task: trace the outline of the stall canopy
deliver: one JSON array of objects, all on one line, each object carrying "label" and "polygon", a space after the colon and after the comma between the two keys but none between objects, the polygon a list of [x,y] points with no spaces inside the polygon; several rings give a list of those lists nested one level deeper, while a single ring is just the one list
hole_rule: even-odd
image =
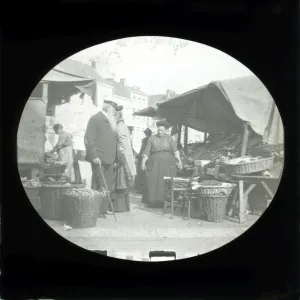
[{"label": "stall canopy", "polygon": [[53,108],[56,106],[69,101],[71,96],[79,92],[85,93],[91,97],[95,104],[96,82],[102,82],[107,83],[93,68],[86,64],[70,59],[66,59],[56,66],[50,71],[45,75],[41,82],[49,82],[48,97],[48,115],[53,114]]},{"label": "stall canopy", "polygon": [[155,106],[146,108],[138,111],[133,114],[137,116],[151,117],[153,118],[158,116],[158,109],[156,105]]},{"label": "stall canopy", "polygon": [[225,132],[242,133],[244,123],[247,123],[255,134],[263,136],[266,142],[270,144],[279,144],[283,143],[283,124],[279,112],[275,103],[267,89],[256,76],[248,76],[228,80],[216,81],[166,101],[162,103],[158,104],[158,111],[160,115],[164,117],[172,124],[180,124],[185,125],[200,131],[212,133]]}]

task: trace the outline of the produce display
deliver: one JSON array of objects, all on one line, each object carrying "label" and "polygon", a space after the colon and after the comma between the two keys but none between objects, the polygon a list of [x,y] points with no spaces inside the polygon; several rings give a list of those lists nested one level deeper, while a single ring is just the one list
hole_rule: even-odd
[{"label": "produce display", "polygon": [[27,188],[33,187],[31,188],[36,188],[40,187],[40,181],[36,179],[32,179],[28,180],[27,177],[23,177],[25,178],[21,178],[21,181],[23,185],[23,187],[29,187]]},{"label": "produce display", "polygon": [[[64,195],[76,198],[91,198],[100,196],[101,197],[105,197],[106,195],[106,191],[103,187],[101,191],[90,190],[85,188],[71,188],[73,189],[68,189],[64,194]],[[70,185],[71,187],[71,184]]]},{"label": "produce display", "polygon": [[226,168],[228,174],[241,174],[239,175],[248,174],[261,173],[267,170],[273,169],[272,168],[274,163],[274,157],[272,154],[272,156],[264,158],[260,157],[261,156],[253,157],[242,157],[230,160],[227,164],[224,165]]},{"label": "produce display", "polygon": [[201,186],[224,186],[228,185],[227,183],[223,183],[215,180],[205,180],[200,183],[198,184]]},{"label": "produce display", "polygon": [[98,191],[89,190],[84,188],[72,188],[63,193],[63,197],[65,202],[66,212],[66,225],[71,228],[88,228],[95,227],[99,213],[101,202],[106,193],[105,189]]},{"label": "produce display", "polygon": [[56,167],[65,166],[66,164],[66,163],[59,161],[58,162],[58,158],[57,154],[47,153],[45,153],[45,163],[51,167]]},{"label": "produce display", "polygon": [[210,180],[206,180],[199,183],[195,182],[192,183],[192,190],[194,190],[198,193],[204,196],[205,195],[209,195],[215,197],[227,195],[230,195],[232,191],[236,185],[231,183],[219,182],[220,181]]},{"label": "produce display", "polygon": [[259,156],[257,157],[242,157],[238,159],[234,160],[230,160],[226,162],[229,164],[242,164],[258,161],[262,159],[263,158]]}]

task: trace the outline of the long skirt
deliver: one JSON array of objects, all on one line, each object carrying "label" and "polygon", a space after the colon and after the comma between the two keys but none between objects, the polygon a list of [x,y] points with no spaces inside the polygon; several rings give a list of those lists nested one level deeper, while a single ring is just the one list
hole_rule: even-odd
[{"label": "long skirt", "polygon": [[136,175],[134,186],[135,190],[143,194],[145,190],[147,182],[146,172],[141,170],[141,159],[137,164],[137,177]]},{"label": "long skirt", "polygon": [[68,147],[61,148],[58,152],[58,157],[59,161],[66,163],[67,165],[65,172],[66,177],[72,182],[75,181],[74,161],[74,157],[73,148],[70,146],[66,146]]},{"label": "long skirt", "polygon": [[177,171],[176,168],[176,160],[171,152],[158,152],[151,155],[147,162],[147,186],[142,202],[152,207],[163,207],[164,203],[165,192],[164,179],[165,176],[172,176],[170,175],[176,176]]},{"label": "long skirt", "polygon": [[130,198],[129,189],[125,189],[123,190],[117,190],[112,193],[112,199],[114,207],[114,211],[117,212],[123,212],[127,211],[128,213],[130,210]]},{"label": "long skirt", "polygon": [[133,186],[134,180],[133,176],[131,176],[128,165],[125,163],[121,164],[120,163],[115,171],[113,181],[113,188],[112,199],[115,211],[118,212],[130,211],[130,197],[129,193]]}]

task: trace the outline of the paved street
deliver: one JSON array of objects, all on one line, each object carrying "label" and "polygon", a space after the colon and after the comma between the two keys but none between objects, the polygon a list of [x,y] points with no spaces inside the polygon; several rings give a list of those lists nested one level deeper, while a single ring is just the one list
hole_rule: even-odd
[{"label": "paved street", "polygon": [[46,221],[55,231],[68,240],[79,246],[89,250],[107,250],[109,256],[126,259],[142,260],[148,257],[149,251],[157,250],[172,251],[176,251],[178,260],[179,259],[205,253],[222,246],[233,240],[244,232],[256,221],[258,217],[250,216],[245,224],[238,224],[237,222],[226,220],[221,223],[213,223],[192,219],[188,220],[176,214],[171,220],[169,212],[163,217],[161,209],[150,209],[141,204],[141,197],[137,195],[132,195],[131,200],[131,212],[117,213],[117,223],[111,215],[104,219],[99,218],[95,228],[83,229],[75,229],[68,231],[63,230],[63,222],[50,221]]}]

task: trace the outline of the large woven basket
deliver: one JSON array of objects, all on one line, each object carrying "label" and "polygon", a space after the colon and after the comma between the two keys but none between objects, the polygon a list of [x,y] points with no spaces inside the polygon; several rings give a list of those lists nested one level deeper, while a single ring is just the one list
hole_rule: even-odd
[{"label": "large woven basket", "polygon": [[236,186],[236,184],[228,183],[222,183],[222,186],[201,186],[201,182],[200,185],[195,192],[196,194],[206,196],[213,196],[217,194],[222,194],[225,196],[229,196],[232,192],[233,190]]},{"label": "large woven basket", "polygon": [[[99,213],[100,207],[102,200],[103,196],[101,193],[93,191],[94,196],[81,196],[83,195],[73,196],[68,193],[72,190],[69,190],[64,196],[64,200],[66,203],[67,210],[66,213],[66,224],[74,228],[88,228],[95,227]],[[74,189],[72,189],[73,193]]]},{"label": "large woven basket", "polygon": [[225,218],[227,202],[228,202],[228,196],[215,196],[209,195],[211,196],[203,196],[203,208],[206,213],[207,219],[207,221],[212,222],[222,222]]},{"label": "large woven basket", "polygon": [[52,220],[64,220],[65,216],[66,208],[65,204],[63,202],[63,194],[68,190],[74,187],[80,188],[81,187],[85,187],[85,183],[79,184],[72,184],[66,185],[66,182],[49,181],[47,182],[41,183],[40,194],[40,199],[41,207],[40,212],[41,216],[45,219]]},{"label": "large woven basket", "polygon": [[[274,157],[269,157],[267,158],[262,158],[258,160],[245,162],[246,163],[238,163],[238,162],[243,160],[243,158],[237,158],[232,160],[227,164],[223,165],[225,166],[228,173],[233,175],[234,174],[248,174],[260,172],[270,169],[271,169],[274,163]],[[246,161],[250,158],[246,157],[245,159]]]},{"label": "large woven basket", "polygon": [[33,207],[37,210],[41,209],[40,208],[39,195],[39,187],[33,187],[23,186],[26,193]]}]

